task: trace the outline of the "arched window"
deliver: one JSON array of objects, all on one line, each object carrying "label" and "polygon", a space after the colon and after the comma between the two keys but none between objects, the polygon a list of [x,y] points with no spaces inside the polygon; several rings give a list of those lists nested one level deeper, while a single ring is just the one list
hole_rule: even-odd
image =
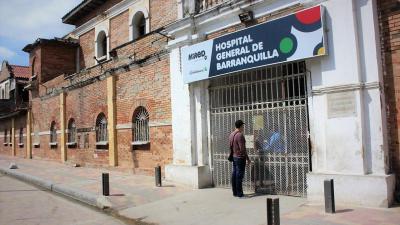
[{"label": "arched window", "polygon": [[103,31],[101,31],[98,35],[96,40],[97,54],[96,58],[99,60],[103,60],[106,59],[107,53],[107,37],[105,32]]},{"label": "arched window", "polygon": [[107,142],[108,137],[107,124],[107,120],[104,114],[102,113],[100,113],[97,118],[96,121],[96,142]]},{"label": "arched window", "polygon": [[51,124],[50,129],[50,143],[56,143],[57,141],[57,133],[56,124],[54,120]]},{"label": "arched window", "polygon": [[19,143],[20,145],[24,143],[23,132],[23,128],[20,128],[19,133]]},{"label": "arched window", "polygon": [[71,118],[68,123],[68,138],[67,136],[68,143],[75,143],[76,141],[76,127],[75,120],[72,118]]},{"label": "arched window", "polygon": [[148,144],[150,139],[149,138],[149,115],[147,111],[143,106],[139,106],[135,111],[133,115],[132,134],[132,140],[134,145]]},{"label": "arched window", "polygon": [[132,22],[132,36],[133,40],[137,39],[142,36],[146,34],[146,20],[143,13],[143,12],[138,11],[133,17]]},{"label": "arched window", "polygon": [[4,144],[6,144],[8,139],[7,140],[8,131],[9,130],[5,129],[4,134]]}]

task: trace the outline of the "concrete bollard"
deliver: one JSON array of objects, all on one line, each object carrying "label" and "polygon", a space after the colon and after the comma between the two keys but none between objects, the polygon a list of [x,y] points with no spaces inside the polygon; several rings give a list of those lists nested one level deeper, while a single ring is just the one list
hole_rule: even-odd
[{"label": "concrete bollard", "polygon": [[102,185],[103,195],[105,196],[109,196],[109,174],[107,173],[102,173]]},{"label": "concrete bollard", "polygon": [[161,187],[162,186],[161,171],[161,166],[157,166],[156,168],[155,166],[155,183],[157,187]]},{"label": "concrete bollard", "polygon": [[329,179],[331,180],[325,180],[324,183],[324,188],[325,206],[325,212],[328,213],[335,213],[335,208],[334,189],[334,183],[333,179]]},{"label": "concrete bollard", "polygon": [[267,225],[280,225],[280,219],[279,198],[267,198]]}]

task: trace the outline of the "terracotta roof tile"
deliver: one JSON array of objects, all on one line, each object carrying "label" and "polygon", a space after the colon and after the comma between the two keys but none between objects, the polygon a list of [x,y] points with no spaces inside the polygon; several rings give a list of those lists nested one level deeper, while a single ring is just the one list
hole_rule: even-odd
[{"label": "terracotta roof tile", "polygon": [[12,70],[11,72],[13,73],[16,78],[24,78],[28,79],[32,76],[31,75],[30,67],[25,66],[11,65],[10,65]]}]

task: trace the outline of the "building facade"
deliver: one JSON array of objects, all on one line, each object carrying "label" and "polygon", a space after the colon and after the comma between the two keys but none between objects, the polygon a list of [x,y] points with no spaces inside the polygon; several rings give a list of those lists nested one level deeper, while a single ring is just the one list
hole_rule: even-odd
[{"label": "building facade", "polygon": [[[164,166],[172,161],[172,143],[169,68],[169,58],[165,48],[167,38],[161,33],[164,25],[176,20],[176,5],[174,1],[123,1],[119,0],[105,1],[92,0],[82,2],[63,17],[63,23],[75,25],[75,29],[63,38],[47,39],[38,39],[33,43],[28,45],[23,49],[29,54],[32,77],[26,88],[30,93],[30,108],[26,120],[29,125],[26,132],[31,138],[26,145],[27,157],[57,161],[83,165],[104,166],[114,166],[142,173],[152,173],[154,167],[158,165]],[[171,9],[166,13],[165,8]]]},{"label": "building facade", "polygon": [[335,199],[340,203],[387,207],[394,201],[395,177],[389,166],[398,162],[389,160],[386,106],[383,84],[379,19],[377,1],[304,1],[227,1],[213,8],[208,1],[200,3],[185,1],[178,14],[181,19],[167,27],[168,32],[176,38],[169,41],[171,69],[172,130],[191,130],[185,133],[173,132],[173,164],[166,166],[166,177],[200,187],[212,185],[227,188],[230,184],[230,166],[227,160],[229,150],[226,136],[233,130],[234,120],[244,119],[247,148],[253,163],[247,167],[244,184],[248,190],[307,197],[310,202],[323,202],[323,182],[327,179],[335,179]]},{"label": "building facade", "polygon": [[28,84],[31,72],[29,67],[14,65],[9,64],[7,61],[3,61],[0,73],[0,131],[1,129],[0,137],[1,141],[0,154],[12,155],[22,157],[26,157],[26,126],[27,128],[26,119],[26,115],[28,110],[29,96],[29,92],[23,88]]},{"label": "building facade", "polygon": [[219,0],[85,0],[62,18],[64,23],[75,25],[75,29],[63,38],[39,39],[23,48],[30,56],[30,79],[23,89],[29,91],[29,106],[23,119],[5,117],[1,122],[0,150],[2,154],[18,155],[14,147],[19,123],[26,125],[22,136],[26,136],[22,157],[43,159],[97,166],[112,166],[137,172],[152,173],[154,166],[161,165],[166,179],[187,184],[197,188],[210,187],[229,187],[231,167],[227,159],[229,151],[227,139],[235,120],[244,119],[247,147],[252,163],[246,167],[244,186],[247,191],[306,197],[310,202],[323,202],[323,180],[334,179],[337,203],[387,207],[394,203],[394,194],[400,166],[398,141],[396,75],[398,68],[398,35],[399,3],[395,0],[378,1],[374,0],[237,0],[233,1]]}]

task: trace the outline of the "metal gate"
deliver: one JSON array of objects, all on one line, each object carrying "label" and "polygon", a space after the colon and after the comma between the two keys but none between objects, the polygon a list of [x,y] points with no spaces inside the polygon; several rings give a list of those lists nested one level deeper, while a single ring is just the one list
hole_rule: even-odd
[{"label": "metal gate", "polygon": [[247,151],[252,162],[251,166],[246,166],[246,172],[243,184],[244,190],[275,194],[298,196],[306,196],[306,174],[309,170],[309,149],[306,71],[305,62],[296,62],[276,66],[257,69],[238,73],[211,80],[210,89],[211,144],[214,184],[218,187],[230,187],[232,166],[227,159],[229,152],[228,136],[234,128],[234,122],[241,118],[245,123],[245,133]]}]

